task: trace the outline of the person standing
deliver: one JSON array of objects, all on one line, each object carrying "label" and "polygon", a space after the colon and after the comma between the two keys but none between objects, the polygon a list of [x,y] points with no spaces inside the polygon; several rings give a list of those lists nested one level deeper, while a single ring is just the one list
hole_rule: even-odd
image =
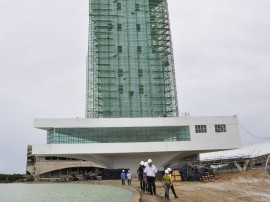
[{"label": "person standing", "polygon": [[148,166],[145,168],[144,173],[146,174],[148,186],[148,191],[150,195],[156,195],[156,187],[155,183],[157,170],[155,165],[152,164],[152,159],[148,159]]},{"label": "person standing", "polygon": [[125,185],[126,174],[124,170],[122,170],[122,172],[120,176],[121,176],[122,184],[123,185]]},{"label": "person standing", "polygon": [[128,170],[127,177],[128,185],[131,186],[132,175],[130,171],[131,170]]},{"label": "person standing", "polygon": [[[148,187],[146,174],[144,171],[143,180],[143,191],[148,193]],[[148,164],[146,161],[144,164],[144,170],[145,172],[145,168],[149,165]]]},{"label": "person standing", "polygon": [[140,182],[140,185],[141,191],[144,191],[144,187],[145,187],[143,179],[143,177],[144,171],[143,173],[144,169],[144,161],[141,161],[137,171],[137,175]]},{"label": "person standing", "polygon": [[162,177],[162,181],[164,185],[165,191],[165,197],[168,201],[169,199],[169,191],[171,183],[171,177],[169,175],[169,171],[167,170],[165,170],[165,175]]},{"label": "person standing", "polygon": [[171,179],[171,183],[170,187],[172,191],[172,193],[173,193],[175,198],[178,198],[178,196],[176,195],[173,183],[172,174],[172,169],[171,168],[167,168],[167,171],[170,173],[168,174]]}]

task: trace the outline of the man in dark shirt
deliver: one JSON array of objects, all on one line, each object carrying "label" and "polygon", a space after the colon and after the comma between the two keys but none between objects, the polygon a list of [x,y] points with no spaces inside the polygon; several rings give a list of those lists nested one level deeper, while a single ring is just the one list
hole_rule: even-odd
[{"label": "man in dark shirt", "polygon": [[143,179],[143,176],[144,172],[143,174],[144,168],[144,161],[141,161],[137,171],[138,178],[140,182],[141,191],[145,191],[145,183]]}]

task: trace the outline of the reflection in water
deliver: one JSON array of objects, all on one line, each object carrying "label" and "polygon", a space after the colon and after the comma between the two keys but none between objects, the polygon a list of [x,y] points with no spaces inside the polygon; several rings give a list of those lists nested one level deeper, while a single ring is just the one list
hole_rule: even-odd
[{"label": "reflection in water", "polygon": [[0,201],[3,202],[66,202],[107,202],[105,201],[114,202],[131,202],[133,195],[131,191],[117,187],[100,185],[80,184],[62,184],[57,184],[0,184]]}]

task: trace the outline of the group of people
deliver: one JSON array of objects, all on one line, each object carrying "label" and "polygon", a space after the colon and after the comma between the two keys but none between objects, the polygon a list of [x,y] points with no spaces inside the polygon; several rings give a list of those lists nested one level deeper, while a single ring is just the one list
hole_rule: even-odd
[{"label": "group of people", "polygon": [[[141,191],[146,192],[147,192],[151,195],[156,195],[156,186],[155,182],[156,182],[157,169],[155,165],[153,165],[152,159],[148,159],[148,161],[147,162],[141,161],[137,171],[139,182],[140,180],[140,185]],[[173,193],[175,198],[179,198],[178,197],[175,192],[172,179],[172,170],[169,168],[168,167],[165,171],[165,175],[162,177],[162,181],[164,185],[165,191],[165,196],[168,200],[169,198],[169,190],[171,189]]]},{"label": "group of people", "polygon": [[[157,169],[155,165],[153,165],[152,159],[148,159],[148,161],[144,162],[145,161],[141,161],[139,166],[137,170],[137,174],[140,184],[141,191],[144,192],[148,193],[151,195],[156,195],[156,185]],[[169,192],[171,188],[173,194],[175,198],[179,198],[178,197],[175,192],[173,184],[172,175],[172,169],[168,167],[165,171],[165,175],[162,178],[162,182],[164,186],[165,192],[165,198],[169,200]],[[122,185],[125,185],[125,180],[127,179],[129,187],[131,185],[132,175],[129,169],[126,175],[125,170],[122,170],[121,175]]]},{"label": "group of people", "polygon": [[125,180],[127,179],[129,187],[131,185],[132,175],[129,169],[126,175],[125,170],[122,170],[121,175],[120,176],[122,181],[122,185],[125,185]]},{"label": "group of people", "polygon": [[152,159],[148,159],[148,161],[147,162],[141,161],[137,171],[138,178],[140,182],[140,185],[141,191],[146,192],[147,192],[151,195],[156,195],[156,187],[155,183],[157,171],[156,166],[152,164]]}]

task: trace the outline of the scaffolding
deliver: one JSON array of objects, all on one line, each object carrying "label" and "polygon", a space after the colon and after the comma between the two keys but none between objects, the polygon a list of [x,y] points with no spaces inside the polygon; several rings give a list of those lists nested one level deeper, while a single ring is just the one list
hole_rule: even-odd
[{"label": "scaffolding", "polygon": [[127,117],[179,117],[178,108],[174,66],[167,0],[131,0],[127,1],[113,0],[90,0],[89,9],[89,36],[87,68],[86,116],[88,118],[97,118],[104,117],[108,118]]}]

